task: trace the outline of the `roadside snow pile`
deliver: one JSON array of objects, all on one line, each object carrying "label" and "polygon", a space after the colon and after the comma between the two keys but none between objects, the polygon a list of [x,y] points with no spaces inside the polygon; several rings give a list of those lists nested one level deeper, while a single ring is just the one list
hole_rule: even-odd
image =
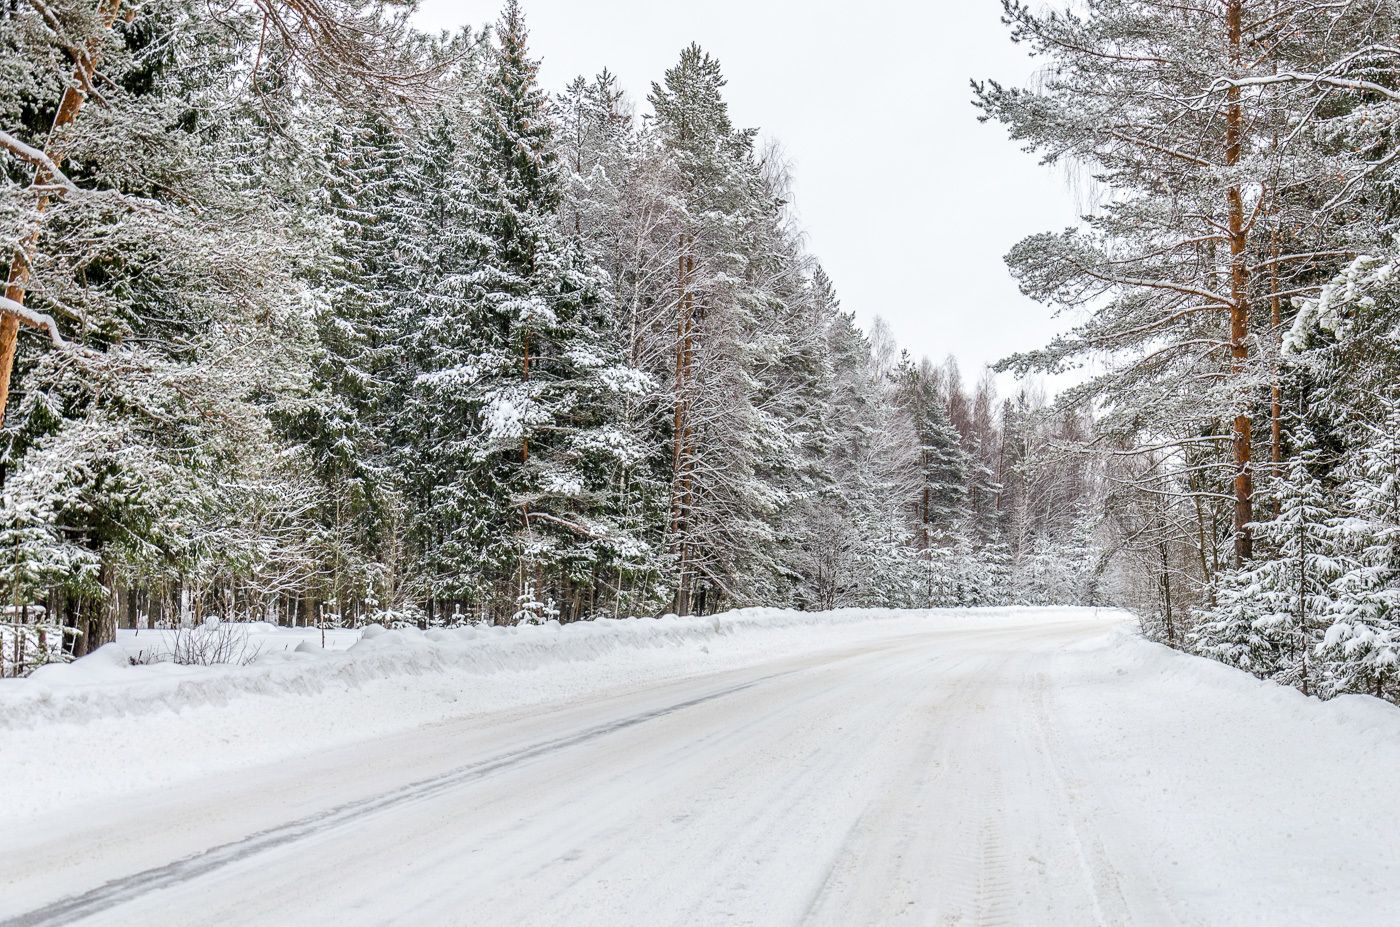
[{"label": "roadside snow pile", "polygon": [[[1100,661],[1099,674],[1110,672],[1123,685],[1141,685],[1141,680],[1152,679],[1151,697],[1163,699],[1170,705],[1215,705],[1211,713],[1224,744],[1244,736],[1257,737],[1262,733],[1279,740],[1298,738],[1303,731],[1312,732],[1302,739],[1320,742],[1343,731],[1350,753],[1355,757],[1376,753],[1400,764],[1400,708],[1377,698],[1360,695],[1344,695],[1325,700],[1305,695],[1295,688],[1259,678],[1218,661],[1185,653],[1146,639],[1135,623],[1123,623],[1092,639],[1064,650],[1094,654]],[[1260,725],[1266,712],[1286,721],[1270,729]],[[1182,733],[1185,740],[1204,736],[1198,727]],[[1086,701],[1081,710],[1089,714],[1100,710]],[[1090,690],[1083,685],[1081,694]]]},{"label": "roadside snow pile", "polygon": [[473,677],[510,672],[526,672],[552,665],[593,661],[619,652],[701,646],[737,635],[772,634],[910,615],[906,612],[867,610],[809,613],[778,609],[756,608],[699,618],[608,619],[559,625],[556,621],[537,626],[388,630],[375,624],[360,631],[328,631],[324,650],[318,629],[280,628],[264,623],[216,626],[240,637],[236,652],[249,654],[246,665],[181,665],[161,656],[180,646],[169,631],[128,632],[79,661],[42,667],[28,678],[0,683],[0,731],[51,722],[79,723],[98,718],[229,704],[247,695],[308,695],[363,686],[382,680],[447,674]]}]

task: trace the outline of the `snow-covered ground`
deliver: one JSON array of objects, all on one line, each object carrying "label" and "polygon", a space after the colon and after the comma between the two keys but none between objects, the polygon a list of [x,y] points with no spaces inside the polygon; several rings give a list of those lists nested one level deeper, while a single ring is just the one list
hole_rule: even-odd
[{"label": "snow-covered ground", "polygon": [[[1363,924],[1400,922],[1400,791],[1358,792],[1350,783],[1390,781],[1400,770],[1400,710],[1359,696],[1323,703],[1141,640],[1125,615],[1072,610],[805,615],[757,609],[713,619],[629,622],[509,631],[386,633],[278,648],[268,645],[251,666],[217,669],[130,665],[131,639],[80,663],[0,686],[0,864],[9,884],[0,895],[0,924],[386,923],[435,924]],[[269,645],[289,633],[262,629]]]},{"label": "snow-covered ground", "polygon": [[[250,665],[213,667],[139,662],[171,650],[174,631],[122,632],[118,641],[75,663],[43,667],[25,680],[0,680],[0,782],[14,786],[0,808],[0,817],[20,817],[299,756],[310,750],[364,741],[428,724],[506,710],[563,704],[582,695],[753,665],[771,656],[839,646],[877,634],[885,623],[909,620],[906,612],[856,610],[817,614],[771,609],[750,609],[702,619],[633,619],[506,628],[328,631],[323,651],[320,630],[266,625],[230,626],[245,634]],[[943,624],[964,625],[996,619],[985,612],[941,612]]]}]

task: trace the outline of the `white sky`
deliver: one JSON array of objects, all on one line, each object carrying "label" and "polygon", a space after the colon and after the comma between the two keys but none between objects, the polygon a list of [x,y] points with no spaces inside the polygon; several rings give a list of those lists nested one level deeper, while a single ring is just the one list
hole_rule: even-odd
[{"label": "white sky", "polygon": [[[658,0],[523,0],[534,56],[542,59],[541,80],[555,92],[576,74],[592,75],[606,66],[616,74],[642,112],[649,87],[693,40],[719,59],[729,82],[727,96],[733,121],[780,142],[793,167],[795,207],[810,245],[834,279],[844,306],[865,323],[882,315],[909,351],[938,359],[955,353],[970,386],[982,366],[1012,352],[1039,346],[1066,324],[1018,293],[1001,258],[1024,235],[1073,225],[1079,210],[1064,179],[1008,140],[1000,126],[978,124],[968,83],[972,77],[1024,84],[1037,66],[1009,41],[997,0],[711,0],[695,4]],[[418,23],[433,30],[494,21],[499,8],[495,0],[424,0]]]}]

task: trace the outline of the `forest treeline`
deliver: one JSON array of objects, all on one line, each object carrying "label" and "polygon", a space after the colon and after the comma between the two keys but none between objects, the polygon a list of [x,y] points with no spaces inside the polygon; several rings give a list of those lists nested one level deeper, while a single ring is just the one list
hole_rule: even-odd
[{"label": "forest treeline", "polygon": [[694,45],[652,87],[639,116],[611,73],[542,88],[519,5],[510,0],[494,27],[434,37],[413,31],[403,9],[336,0],[232,3],[15,0],[0,9],[0,234],[13,255],[0,332],[4,434],[0,569],[13,667],[88,651],[125,626],[238,618],[300,624],[513,622],[707,611],[756,604],[814,608],[1098,601],[1107,562],[1095,540],[1099,470],[1054,450],[1086,439],[1094,424],[1083,410],[1050,409],[1033,389],[999,403],[986,377],[969,396],[953,360],[936,365],[901,352],[883,326],[866,333],[852,319],[791,218],[785,163],[754,131],[731,124],[719,62]]},{"label": "forest treeline", "polygon": [[1004,19],[1040,67],[1032,88],[974,85],[982,113],[1048,162],[1068,165],[1100,191],[1099,205],[1078,228],[1028,237],[1007,259],[1025,293],[1068,312],[1077,326],[1047,347],[1006,361],[1016,371],[1062,371],[1098,358],[1092,377],[1059,399],[1063,408],[1095,408],[1094,434],[1080,451],[1101,463],[1106,490],[1104,541],[1121,565],[1122,593],[1163,640],[1323,696],[1353,692],[1400,698],[1400,304],[1396,294],[1400,88],[1400,5],[1392,0],[1217,0],[1166,4],[1141,0],[1103,0],[1045,5],[1004,0]]}]

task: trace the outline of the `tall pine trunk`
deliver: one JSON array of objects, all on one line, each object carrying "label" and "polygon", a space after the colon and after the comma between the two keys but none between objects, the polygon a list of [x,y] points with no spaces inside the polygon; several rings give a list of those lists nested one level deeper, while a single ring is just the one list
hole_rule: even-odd
[{"label": "tall pine trunk", "polygon": [[[1237,381],[1242,381],[1247,370],[1249,355],[1248,349],[1249,271],[1247,264],[1248,229],[1245,216],[1243,190],[1236,181],[1228,188],[1228,234],[1230,254],[1230,335],[1231,375]],[[1245,397],[1241,397],[1232,430],[1232,452],[1234,467],[1234,558],[1237,567],[1252,558],[1252,537],[1251,533],[1253,485],[1252,464],[1252,420]],[[1226,165],[1233,168],[1242,160],[1244,120],[1241,90],[1237,85],[1228,90],[1226,112]],[[1237,77],[1242,59],[1242,24],[1244,0],[1227,0],[1226,24],[1231,66]]]},{"label": "tall pine trunk", "polygon": [[[1270,397],[1270,460],[1273,477],[1276,481],[1282,474],[1282,392],[1281,375],[1282,319],[1280,287],[1278,268],[1280,250],[1276,227],[1272,235],[1270,275],[1270,312],[1275,358],[1272,371]],[[1278,517],[1281,511],[1281,499],[1275,498],[1273,516]]]},{"label": "tall pine trunk", "polygon": [[[34,226],[20,242],[10,264],[5,291],[6,300],[19,306],[24,305],[44,216],[52,198],[52,189],[59,180],[48,167],[43,163],[36,165],[31,188],[36,194]],[[63,93],[43,150],[47,163],[56,166],[64,157],[59,145],[64,130],[75,122],[85,102],[95,75],[99,38],[96,34],[81,47],[71,80]],[[0,312],[0,422],[2,424],[7,405],[20,325],[26,319],[15,311]],[[97,13],[103,32],[110,29],[121,9],[121,0],[100,0]]]}]

